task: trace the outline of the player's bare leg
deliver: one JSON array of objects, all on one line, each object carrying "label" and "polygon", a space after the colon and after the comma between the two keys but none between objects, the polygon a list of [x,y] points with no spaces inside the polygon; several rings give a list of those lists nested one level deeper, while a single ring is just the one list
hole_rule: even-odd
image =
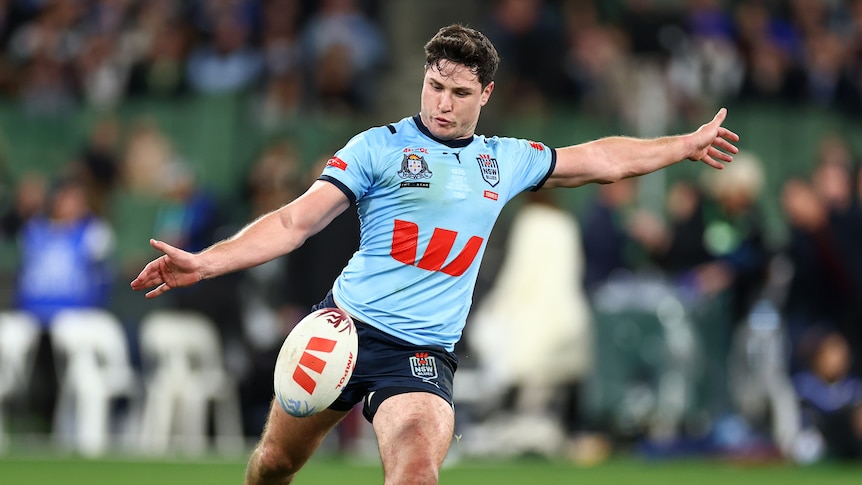
[{"label": "player's bare leg", "polygon": [[423,392],[416,392],[396,395],[385,400],[380,406],[374,418],[373,425],[377,438],[384,471],[385,485],[429,485],[438,483],[439,471],[446,456],[451,442],[454,430],[454,412],[450,404],[437,395]]},{"label": "player's bare leg", "polygon": [[295,475],[321,444],[325,436],[349,413],[329,410],[308,417],[298,418],[286,414],[277,403],[273,402],[265,429],[258,444],[252,453],[247,466],[245,480],[245,485],[282,484],[291,483]]}]

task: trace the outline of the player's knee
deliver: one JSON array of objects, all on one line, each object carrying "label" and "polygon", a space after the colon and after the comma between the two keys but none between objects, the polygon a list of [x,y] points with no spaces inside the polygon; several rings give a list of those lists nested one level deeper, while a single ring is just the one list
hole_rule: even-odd
[{"label": "player's knee", "polygon": [[405,450],[389,462],[389,466],[386,472],[386,484],[419,485],[433,485],[438,483],[440,465],[431,453],[426,453],[419,450]]},{"label": "player's knee", "polygon": [[391,472],[387,471],[385,479],[385,485],[434,485],[438,484],[439,476],[439,471],[436,465],[430,461],[424,463],[415,461],[401,466]]},{"label": "player's knee", "polygon": [[255,468],[258,476],[269,478],[279,478],[283,480],[288,480],[292,478],[299,469],[301,465],[296,463],[290,456],[277,446],[274,446],[263,443],[258,447],[254,461]]}]

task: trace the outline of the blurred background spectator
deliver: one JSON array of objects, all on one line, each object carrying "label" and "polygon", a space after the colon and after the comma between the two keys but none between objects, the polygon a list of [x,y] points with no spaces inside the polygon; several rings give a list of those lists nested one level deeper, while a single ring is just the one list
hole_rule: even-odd
[{"label": "blurred background spectator", "polygon": [[15,186],[11,188],[8,200],[4,202],[2,217],[2,237],[12,240],[17,239],[22,226],[31,218],[42,213],[44,209],[47,187],[47,180],[40,173],[27,173],[20,178]]},{"label": "blurred background spectator", "polygon": [[[30,387],[29,406],[30,418],[39,431],[50,431],[57,394],[57,380],[49,329],[55,316],[63,309],[96,308],[107,308],[115,280],[115,237],[110,223],[92,212],[84,183],[74,178],[63,178],[52,183],[45,196],[45,210],[31,215],[21,226],[19,239],[20,261],[14,293],[14,307],[37,317],[42,329],[40,343],[35,355],[34,371],[39,376]],[[32,195],[41,193],[36,189]]]},{"label": "blurred background spectator", "polygon": [[618,182],[600,186],[594,197],[587,203],[580,223],[582,227],[582,241],[585,258],[584,284],[589,294],[604,283],[616,272],[630,272],[636,270],[643,260],[643,248],[628,228],[630,215],[636,207],[638,179],[625,179]]},{"label": "blurred background spectator", "polygon": [[94,125],[91,132],[81,148],[77,159],[72,161],[71,170],[80,178],[85,185],[94,212],[103,216],[108,216],[110,202],[115,190],[121,181],[120,152],[120,143],[121,129],[119,120],[112,116],[108,116],[97,121]]},{"label": "blurred background spectator", "polygon": [[547,111],[553,104],[577,99],[575,88],[567,77],[561,60],[565,56],[566,43],[564,26],[560,16],[543,0],[496,0],[489,14],[486,33],[495,45],[502,60],[498,76],[500,89],[498,93],[512,112],[539,113]]},{"label": "blurred background spectator", "polygon": [[846,339],[839,333],[822,329],[813,346],[807,368],[794,375],[794,384],[802,406],[801,427],[818,434],[820,438],[814,438],[820,445],[814,448],[817,450],[804,458],[812,461],[828,458],[844,460],[862,460],[862,379],[850,373],[850,363],[854,358]]},{"label": "blurred background spectator", "polygon": [[306,78],[309,82],[312,110],[332,114],[350,115],[367,110],[377,94],[386,55],[386,42],[381,30],[361,8],[357,0],[323,0],[302,29],[301,39]]},{"label": "blurred background spectator", "polygon": [[36,214],[28,219],[21,228],[21,265],[16,293],[17,306],[37,316],[46,327],[59,309],[70,307],[106,307],[115,277],[112,266],[115,243],[113,232],[109,222],[93,214],[84,184],[76,179],[68,178],[53,183],[48,192],[45,212]]},{"label": "blurred background spectator", "polygon": [[526,194],[514,217],[507,241],[503,262],[490,290],[477,306],[465,332],[465,353],[473,357],[489,388],[496,389],[495,393],[472,390],[484,394],[483,413],[477,420],[479,428],[469,432],[485,443],[504,443],[498,451],[513,455],[535,453],[549,457],[561,456],[582,431],[579,391],[593,364],[592,316],[582,282],[584,258],[577,218],[560,206],[555,192],[539,191]]},{"label": "blurred background spectator", "polygon": [[197,92],[205,94],[219,94],[235,92],[253,88],[259,81],[263,67],[263,62],[260,52],[250,41],[250,26],[240,18],[228,12],[217,13],[207,37],[197,43],[190,53],[187,66],[188,78],[191,88]]}]

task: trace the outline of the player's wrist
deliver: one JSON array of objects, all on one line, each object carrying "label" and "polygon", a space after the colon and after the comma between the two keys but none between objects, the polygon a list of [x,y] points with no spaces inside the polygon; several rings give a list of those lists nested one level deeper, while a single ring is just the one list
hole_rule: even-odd
[{"label": "player's wrist", "polygon": [[694,162],[699,161],[701,157],[700,152],[701,151],[697,140],[697,132],[693,132],[675,137],[677,139],[678,151],[680,155],[678,159],[680,161],[684,161],[686,160]]}]

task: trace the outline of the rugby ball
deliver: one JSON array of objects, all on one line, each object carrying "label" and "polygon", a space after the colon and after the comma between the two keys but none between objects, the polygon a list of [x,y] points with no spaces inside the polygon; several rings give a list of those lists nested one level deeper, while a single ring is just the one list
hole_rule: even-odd
[{"label": "rugby ball", "polygon": [[283,410],[291,416],[304,417],[321,412],[335,401],[352,375],[356,361],[358,349],[358,339],[355,326],[349,315],[337,308],[324,308],[313,312],[301,320],[290,332],[283,343],[278,355],[274,372],[274,390],[276,399]]}]

